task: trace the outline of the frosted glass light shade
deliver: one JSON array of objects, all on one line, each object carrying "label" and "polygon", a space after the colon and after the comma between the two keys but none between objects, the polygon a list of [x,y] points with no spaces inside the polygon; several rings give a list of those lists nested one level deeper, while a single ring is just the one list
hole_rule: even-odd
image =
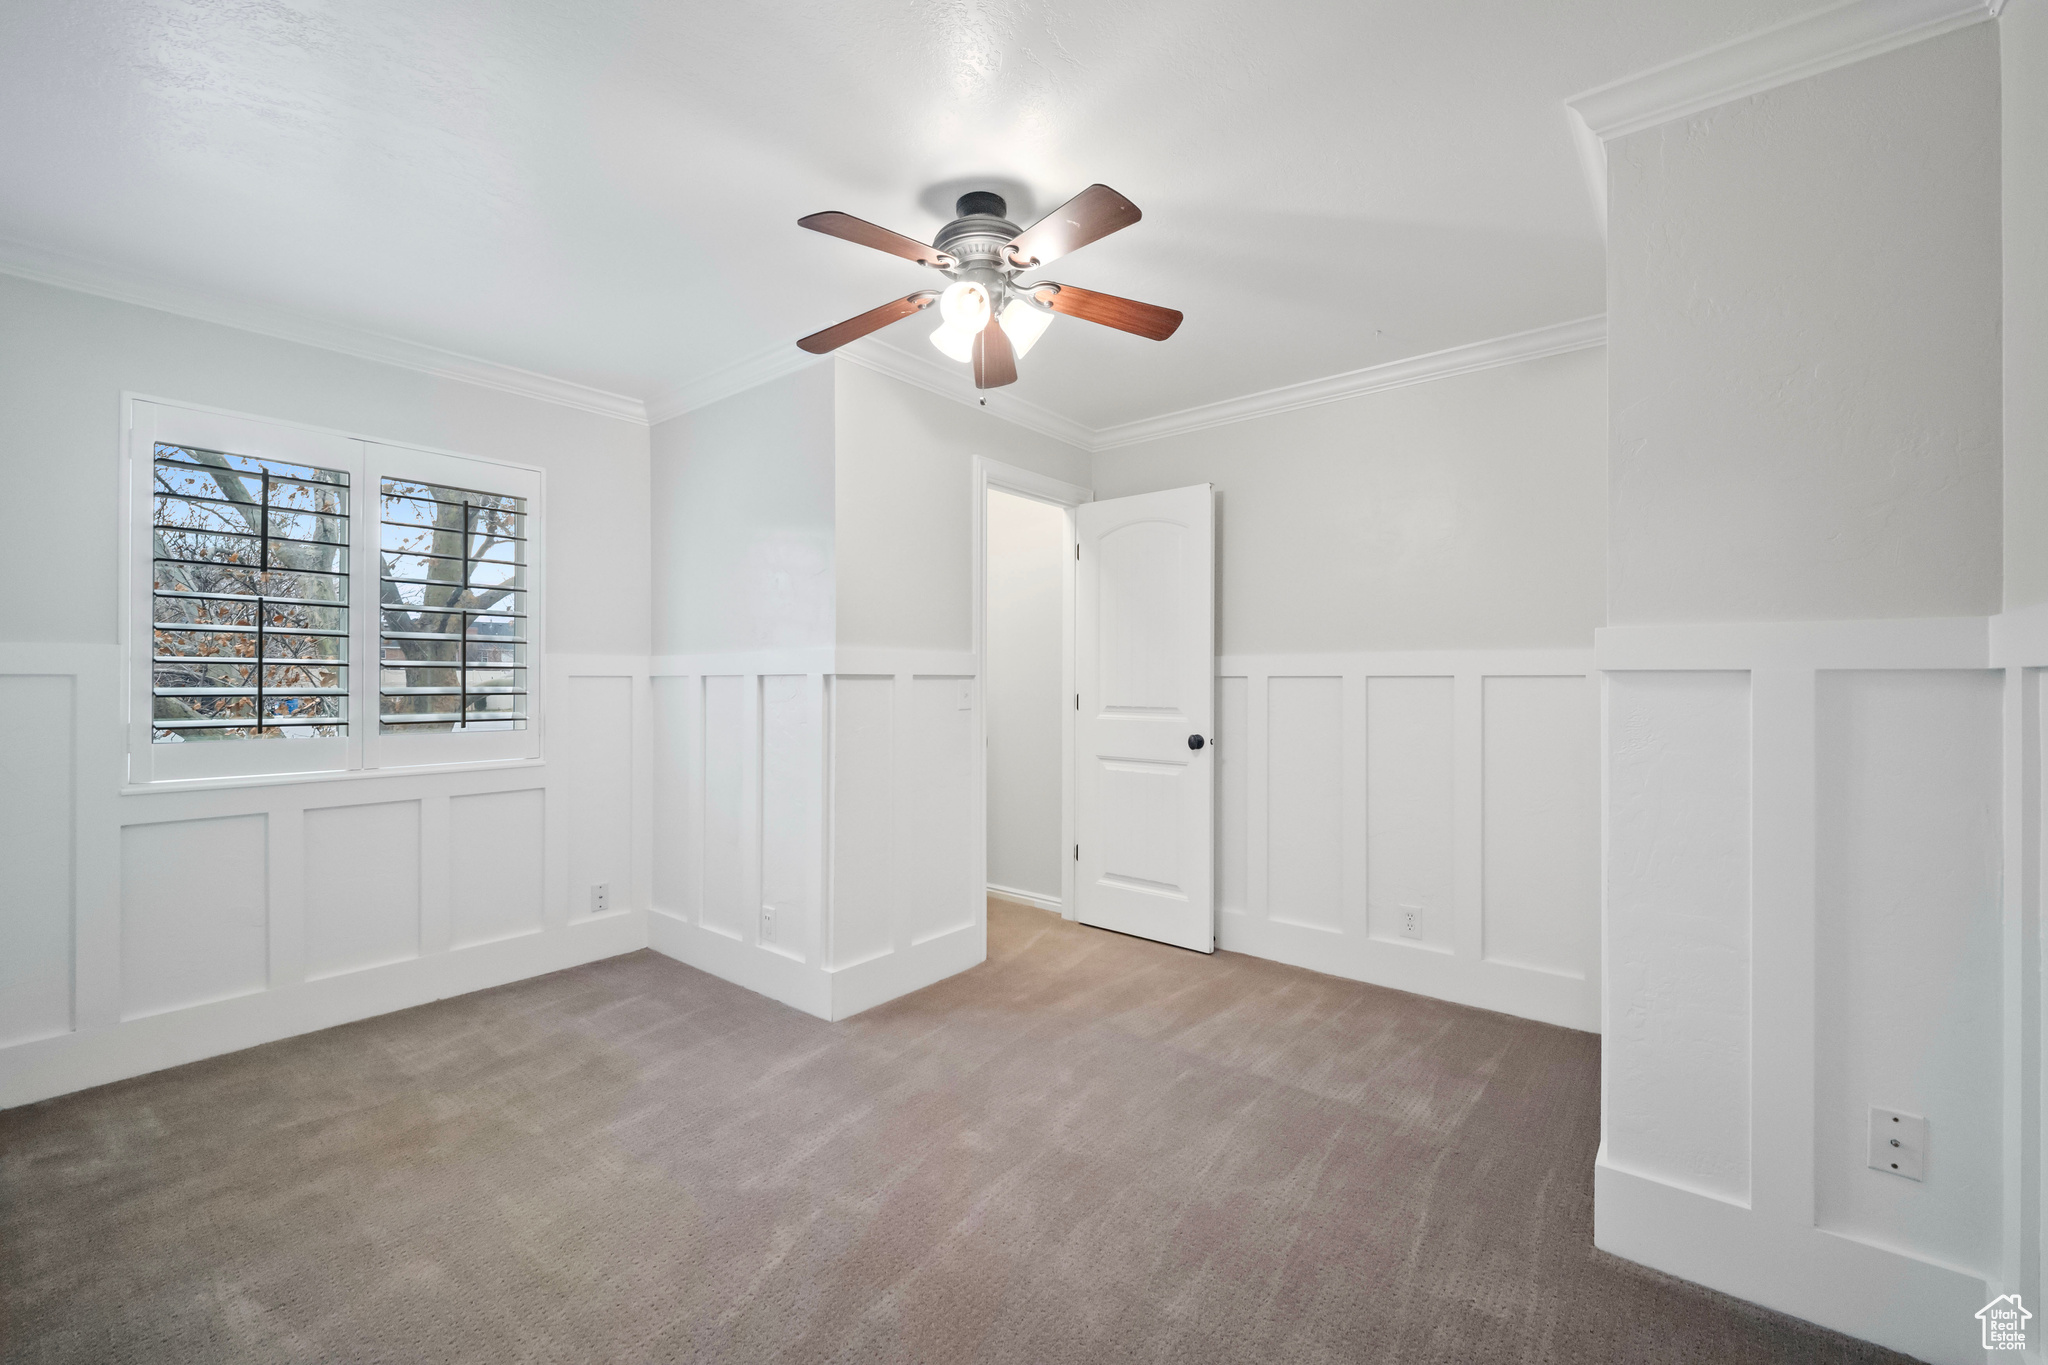
[{"label": "frosted glass light shade", "polygon": [[1022,359],[1050,325],[1054,315],[1049,311],[1037,308],[1017,297],[1005,307],[1000,320],[1003,330],[1010,340],[1015,356]]},{"label": "frosted glass light shade", "polygon": [[990,300],[985,286],[973,281],[956,281],[945,289],[940,299],[940,313],[945,323],[971,335],[986,325],[991,312]]},{"label": "frosted glass light shade", "polygon": [[973,340],[976,334],[975,330],[956,327],[950,322],[945,322],[930,335],[934,346],[951,359],[965,363],[971,359]]}]

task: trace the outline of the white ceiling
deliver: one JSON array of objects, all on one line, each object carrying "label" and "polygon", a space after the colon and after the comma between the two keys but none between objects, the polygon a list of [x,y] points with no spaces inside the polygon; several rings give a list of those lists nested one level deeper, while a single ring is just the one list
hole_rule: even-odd
[{"label": "white ceiling", "polygon": [[[1024,363],[1016,394],[1092,429],[1602,312],[1604,250],[1561,105],[1565,97],[1833,2],[1827,0],[1496,0],[1246,4],[1239,0],[790,0],[777,4],[443,0],[13,0],[0,7],[0,237],[117,272],[382,333],[650,400],[931,281],[912,264],[795,228],[800,214],[838,208],[925,239],[947,218],[943,193],[992,180],[1025,188],[1019,222],[1100,180],[1139,203],[1145,220],[1043,273],[1186,311],[1186,324],[1161,344],[1062,318]],[[922,356],[929,319],[915,319],[881,339]]]}]

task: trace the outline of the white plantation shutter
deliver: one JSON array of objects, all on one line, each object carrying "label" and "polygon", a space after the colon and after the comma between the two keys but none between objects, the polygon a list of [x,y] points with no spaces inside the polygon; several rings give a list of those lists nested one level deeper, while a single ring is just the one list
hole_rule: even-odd
[{"label": "white plantation shutter", "polygon": [[380,485],[379,723],[382,733],[443,733],[525,729],[528,722],[528,518],[524,497],[386,476]]},{"label": "white plantation shutter", "polygon": [[349,474],[344,471],[157,442],[152,449],[151,738],[157,744],[215,739],[337,737],[348,733]]},{"label": "white plantation shutter", "polygon": [[150,399],[132,398],[123,495],[127,512],[128,781],[140,784],[527,761],[539,758],[541,471],[526,466],[404,446]]}]

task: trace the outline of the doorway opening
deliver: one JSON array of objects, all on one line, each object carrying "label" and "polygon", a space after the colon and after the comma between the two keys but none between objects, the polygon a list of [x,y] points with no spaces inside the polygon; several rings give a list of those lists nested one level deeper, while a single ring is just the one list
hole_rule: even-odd
[{"label": "doorway opening", "polygon": [[985,879],[988,894],[1073,917],[1071,740],[1073,715],[1074,507],[1092,498],[1088,490],[984,459],[977,461],[976,497],[977,643],[982,684]]}]

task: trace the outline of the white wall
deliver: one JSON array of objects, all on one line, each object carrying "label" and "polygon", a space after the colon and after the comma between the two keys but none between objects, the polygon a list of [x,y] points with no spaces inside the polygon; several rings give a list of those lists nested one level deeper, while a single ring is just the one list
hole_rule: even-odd
[{"label": "white wall", "polygon": [[2048,1],[2009,0],[1999,22],[2003,209],[2002,256],[2003,275],[2005,526],[2005,609],[2012,610],[2048,600],[2048,454],[2048,338],[2048,180]]},{"label": "white wall", "polygon": [[2000,604],[1998,29],[1980,25],[1610,143],[1609,324],[1613,388],[1611,614],[1615,623],[1908,617],[1995,612]]},{"label": "white wall", "polygon": [[978,455],[1086,487],[1090,457],[1070,446],[841,358],[835,362],[837,453],[836,480],[838,591],[838,641],[848,646],[972,651],[972,572],[973,458]]},{"label": "white wall", "polygon": [[[1589,645],[1604,616],[1606,384],[1603,351],[1593,350],[1491,369],[1181,435],[1098,455],[1093,479],[1099,498],[1209,481],[1218,488],[1220,640],[1217,721],[1219,946],[1582,1029],[1598,1029],[1598,700]],[[1408,908],[1420,914],[1416,937],[1401,931]]]},{"label": "white wall", "polygon": [[832,369],[820,364],[654,426],[651,433],[653,651],[658,654],[830,645],[834,637],[834,402]]},{"label": "white wall", "polygon": [[1099,454],[1092,473],[1098,498],[1205,482],[1219,493],[1219,649],[1224,653],[1590,647],[1593,629],[1605,623],[1606,401],[1605,352],[1596,349],[1485,370],[1181,435]]},{"label": "white wall", "polygon": [[971,966],[985,956],[978,689],[971,636],[973,457],[978,453],[1061,475],[1086,466],[1078,451],[839,359],[658,425],[653,435],[656,657],[653,668],[655,849],[653,947],[824,1018],[840,1018]]},{"label": "white wall", "polygon": [[987,881],[994,885],[1057,903],[1061,897],[1063,734],[1063,569],[1067,551],[1066,512],[1059,507],[992,488],[988,494],[986,545],[985,689],[987,756]]},{"label": "white wall", "polygon": [[[0,611],[0,1007],[0,1104],[15,1103],[631,949],[645,943],[648,837],[644,766],[634,758],[645,731],[644,659],[648,645],[647,430],[633,424],[60,289],[0,276],[0,473],[14,494],[0,510],[0,570],[33,590],[10,593]],[[124,793],[118,536],[124,390],[541,467],[547,471],[542,761],[464,772],[385,773],[189,790]],[[588,882],[612,885],[615,910],[589,916]]]},{"label": "white wall", "polygon": [[[2048,609],[2048,388],[2040,380],[2048,371],[2048,171],[2048,0],[2009,0],[1999,19],[2002,165],[2003,377],[2005,612],[2036,618]],[[2038,675],[2019,674],[2007,719],[2006,924],[2002,944],[2006,1187],[2001,1286],[2039,1305],[2048,1230],[2043,1204],[2048,1185],[2048,1155],[2040,1141],[2048,1119],[2042,991],[2039,786],[2040,762]],[[2048,661],[2048,652],[2011,659],[2011,663]],[[2048,1359],[2038,1344],[2033,1358]]]},{"label": "white wall", "polygon": [[[1610,142],[1609,341],[1612,357],[1610,626],[1597,644],[1607,689],[1604,1137],[1596,1180],[1596,1242],[1604,1249],[1934,1361],[1978,1359],[1975,1313],[2002,1272],[2000,867],[2004,739],[2023,678],[1989,671],[2000,581],[1998,30],[1983,23]],[[1917,1184],[1866,1165],[1871,1106],[1925,1115],[1931,1131],[1927,1176]]]}]

